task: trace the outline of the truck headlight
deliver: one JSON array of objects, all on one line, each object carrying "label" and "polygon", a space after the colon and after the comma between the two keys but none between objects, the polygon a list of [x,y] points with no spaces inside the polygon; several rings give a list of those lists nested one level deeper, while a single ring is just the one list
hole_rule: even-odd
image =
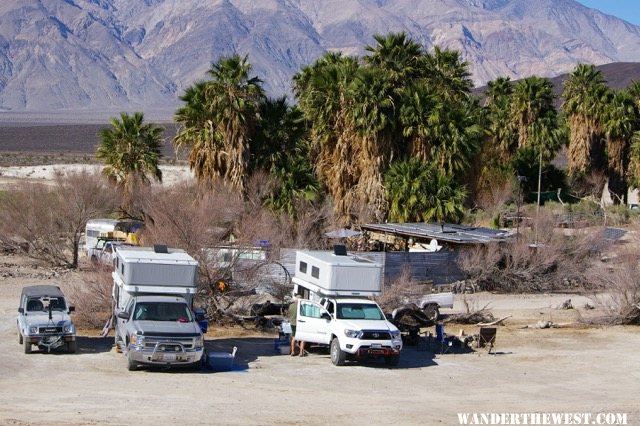
[{"label": "truck headlight", "polygon": [[63,329],[65,333],[74,333],[74,325],[72,324],[66,324]]},{"label": "truck headlight", "polygon": [[359,338],[361,334],[361,331],[357,330],[345,329],[344,332],[345,336],[349,337],[350,338]]},{"label": "truck headlight", "polygon": [[194,341],[194,347],[196,347],[196,348],[204,346],[204,341],[203,336],[198,336],[200,337],[196,337]]},{"label": "truck headlight", "polygon": [[401,332],[398,330],[394,331],[391,331],[391,335],[392,339],[399,339],[401,336]]},{"label": "truck headlight", "polygon": [[30,326],[29,329],[29,334],[37,334],[38,332],[38,327],[36,326]]},{"label": "truck headlight", "polygon": [[133,345],[144,347],[145,343],[145,338],[143,335],[131,334],[130,339],[130,343]]}]

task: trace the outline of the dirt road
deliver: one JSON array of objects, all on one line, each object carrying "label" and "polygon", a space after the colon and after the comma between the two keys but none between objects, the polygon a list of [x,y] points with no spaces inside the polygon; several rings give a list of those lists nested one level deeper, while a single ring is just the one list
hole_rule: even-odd
[{"label": "dirt road", "polygon": [[[19,293],[22,286],[35,283],[58,283],[63,288],[80,277],[71,272],[52,277],[43,268],[34,269],[30,261],[16,256],[0,256],[0,424],[305,424],[459,424],[457,413],[521,412],[610,412],[627,413],[629,424],[640,423],[640,409],[637,401],[640,388],[640,334],[636,327],[586,328],[576,327],[540,330],[520,328],[542,317],[558,322],[574,322],[581,310],[561,311],[556,308],[566,296],[505,296],[479,295],[476,304],[495,299],[494,316],[514,315],[497,333],[497,353],[437,354],[406,346],[398,368],[388,368],[382,363],[333,367],[326,352],[316,350],[304,358],[276,354],[273,349],[274,334],[233,338],[213,338],[214,331],[207,338],[208,350],[229,352],[235,344],[238,350],[234,372],[200,372],[155,370],[127,371],[124,357],[111,349],[112,338],[89,337],[95,332],[81,332],[78,354],[23,354],[15,326]],[[447,332],[456,334],[460,327],[448,326]],[[579,308],[581,301],[575,298],[574,305]],[[471,333],[478,328],[466,326]]]}]

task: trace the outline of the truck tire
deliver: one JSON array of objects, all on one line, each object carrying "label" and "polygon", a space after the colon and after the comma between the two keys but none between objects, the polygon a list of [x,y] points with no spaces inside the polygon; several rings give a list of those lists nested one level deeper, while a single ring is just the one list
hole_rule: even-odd
[{"label": "truck tire", "polygon": [[76,353],[77,351],[77,342],[75,341],[69,341],[68,343],[67,341],[66,348],[68,353]]},{"label": "truck tire", "polygon": [[434,322],[438,320],[440,316],[439,312],[439,308],[437,304],[428,304],[423,307],[423,312],[426,317],[430,320]]},{"label": "truck tire", "polygon": [[337,366],[341,366],[345,364],[347,354],[341,350],[338,338],[334,338],[331,342],[330,350],[331,358],[332,363]]},{"label": "truck tire", "polygon": [[31,343],[28,339],[24,339],[24,353],[26,354],[30,354],[31,352],[32,347]]},{"label": "truck tire", "polygon": [[136,362],[131,358],[129,354],[127,354],[127,363],[128,371],[136,371],[137,369],[137,362]]},{"label": "truck tire", "polygon": [[385,364],[389,366],[397,366],[399,363],[400,359],[400,355],[389,355],[391,356],[387,356],[383,359],[385,360]]},{"label": "truck tire", "polygon": [[22,345],[23,343],[23,337],[21,333],[19,331],[18,335],[19,333],[19,344]]}]

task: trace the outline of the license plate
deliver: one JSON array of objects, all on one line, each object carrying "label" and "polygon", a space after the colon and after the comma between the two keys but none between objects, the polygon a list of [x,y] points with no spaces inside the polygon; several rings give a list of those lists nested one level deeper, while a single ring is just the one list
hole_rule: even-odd
[{"label": "license plate", "polygon": [[174,354],[163,354],[163,361],[175,361],[176,359],[176,355]]},{"label": "license plate", "polygon": [[378,349],[382,347],[381,344],[371,344],[371,348]]},{"label": "license plate", "polygon": [[382,349],[371,349],[370,352],[370,354],[378,355],[379,354],[384,354],[384,350]]},{"label": "license plate", "polygon": [[46,328],[45,331],[47,333],[51,333],[56,332],[56,329],[54,328]]}]

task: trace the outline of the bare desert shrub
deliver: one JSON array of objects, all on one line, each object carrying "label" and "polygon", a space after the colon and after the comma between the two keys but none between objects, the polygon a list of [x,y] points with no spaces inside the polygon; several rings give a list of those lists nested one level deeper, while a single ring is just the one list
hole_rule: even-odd
[{"label": "bare desert shrub", "polygon": [[385,312],[390,312],[399,307],[405,304],[406,298],[419,293],[419,285],[412,279],[411,268],[407,266],[405,266],[395,280],[385,287],[383,294],[375,299],[384,311]]},{"label": "bare desert shrub", "polygon": [[538,231],[526,229],[518,237],[503,243],[474,248],[463,252],[458,260],[459,266],[481,290],[510,292],[564,290],[582,288],[587,282],[585,275],[589,263],[594,253],[595,236],[587,233],[575,232],[573,236],[567,237],[562,233],[554,231],[554,220],[551,214],[541,214],[537,224]]},{"label": "bare desert shrub", "polygon": [[640,281],[638,277],[640,270],[640,258],[636,249],[625,247],[617,247],[612,261],[607,263],[596,263],[589,271],[589,281],[597,285],[597,292],[593,297],[606,313],[605,317],[600,321],[611,324],[631,324],[640,325]]},{"label": "bare desert shrub", "polygon": [[86,172],[57,175],[53,186],[29,183],[22,183],[0,202],[0,238],[4,241],[20,241],[19,248],[30,257],[44,261],[50,265],[77,268],[79,241],[88,219],[112,212],[117,203],[114,193],[97,174]]},{"label": "bare desert shrub", "polygon": [[70,284],[68,292],[69,298],[75,306],[76,310],[74,317],[75,325],[81,327],[98,328],[104,326],[111,316],[113,311],[112,300],[112,295],[113,280],[111,274],[112,268],[98,266],[90,271],[84,273],[84,282]]},{"label": "bare desert shrub", "polygon": [[465,310],[462,312],[451,315],[447,317],[446,322],[450,322],[460,324],[475,324],[489,322],[493,321],[495,318],[489,308],[489,304],[480,307],[476,298],[472,296],[464,294],[462,300]]}]

